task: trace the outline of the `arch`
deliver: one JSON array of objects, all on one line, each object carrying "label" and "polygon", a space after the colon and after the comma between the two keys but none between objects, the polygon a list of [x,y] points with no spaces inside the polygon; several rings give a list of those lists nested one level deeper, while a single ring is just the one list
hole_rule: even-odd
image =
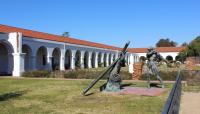
[{"label": "arch", "polygon": [[89,52],[87,50],[84,54],[84,68],[89,68],[88,64],[89,60]]},{"label": "arch", "polygon": [[39,70],[45,70],[47,65],[47,48],[43,46],[42,46],[37,50],[36,59],[36,68]]},{"label": "arch", "polygon": [[92,56],[91,61],[92,68],[95,68],[95,64],[96,54],[95,52],[92,52]]},{"label": "arch", "polygon": [[24,62],[24,70],[27,71],[31,70],[31,68],[32,62],[31,64],[32,56],[32,49],[30,48],[31,47],[26,44],[23,44],[22,47],[22,53],[25,53]]},{"label": "arch", "polygon": [[76,68],[80,68],[81,66],[80,59],[81,61],[81,51],[79,50],[77,50],[75,56],[75,66]]},{"label": "arch", "polygon": [[111,52],[109,55],[109,66],[112,62],[111,61]]},{"label": "arch", "polygon": [[66,49],[65,56],[65,67],[66,71],[68,69],[70,69],[71,63],[72,53],[70,49],[68,49],[67,51]]},{"label": "arch", "polygon": [[0,75],[12,75],[13,68],[14,60],[13,62],[13,57],[12,52],[13,54],[14,50],[12,46],[9,42],[2,40],[0,40],[0,66],[1,64],[0,69]]},{"label": "arch", "polygon": [[167,55],[169,56],[166,56],[166,60],[170,62],[174,61],[173,60],[173,57],[171,55]]},{"label": "arch", "polygon": [[60,70],[60,62],[61,56],[61,52],[59,48],[55,48],[53,51],[52,56],[52,70]]},{"label": "arch", "polygon": [[104,57],[104,67],[106,67],[107,58],[107,54],[105,52]]},{"label": "arch", "polygon": [[103,66],[101,61],[102,59],[102,53],[100,51],[98,54],[98,67],[102,67]]}]

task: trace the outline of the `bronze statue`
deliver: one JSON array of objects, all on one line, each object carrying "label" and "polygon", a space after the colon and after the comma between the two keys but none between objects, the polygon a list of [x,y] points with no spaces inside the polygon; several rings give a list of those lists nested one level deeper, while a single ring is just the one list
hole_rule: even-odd
[{"label": "bronze statue", "polygon": [[129,42],[127,43],[126,43],[123,49],[120,54],[119,58],[116,59],[105,71],[89,84],[89,86],[84,90],[82,94],[85,95],[97,82],[105,76],[107,75],[108,76],[107,78],[107,82],[103,85],[100,87],[100,90],[106,91],[110,91],[115,92],[120,90],[120,85],[122,80],[120,75],[119,74],[122,64],[123,61],[125,57],[125,55],[127,51],[128,45],[131,43]]},{"label": "bronze statue", "polygon": [[120,56],[120,58],[113,67],[114,68],[110,71],[109,76],[107,80],[106,87],[105,86],[105,91],[109,91],[113,92],[120,91],[120,87],[122,80],[120,75],[119,75],[121,68],[121,67],[123,63],[123,59],[124,61],[125,57],[124,53],[121,53]]},{"label": "bronze statue", "polygon": [[148,88],[150,88],[150,75],[156,75],[157,78],[160,82],[162,88],[164,88],[164,84],[162,79],[161,78],[159,74],[159,69],[157,67],[156,62],[158,62],[164,59],[162,57],[158,52],[156,52],[154,48],[149,48],[147,53],[146,56],[148,60],[147,63],[147,67],[148,71],[147,75],[148,79],[147,78],[148,82],[147,81],[148,85]]}]

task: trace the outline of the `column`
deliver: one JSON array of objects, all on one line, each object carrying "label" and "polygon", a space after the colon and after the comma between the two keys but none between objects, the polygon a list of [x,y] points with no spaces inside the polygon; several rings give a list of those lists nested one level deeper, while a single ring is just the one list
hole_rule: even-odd
[{"label": "column", "polygon": [[76,50],[72,50],[71,60],[71,64],[70,68],[73,69],[75,69],[75,58]]},{"label": "column", "polygon": [[84,67],[84,57],[85,51],[81,51],[80,63],[82,70]]},{"label": "column", "polygon": [[60,70],[65,70],[65,50],[63,49],[61,50],[60,63]]},{"label": "column", "polygon": [[114,55],[115,54],[111,54],[111,65],[113,63]]},{"label": "column", "polygon": [[106,62],[106,67],[110,66],[109,65],[109,53],[105,54],[107,55]]},{"label": "column", "polygon": [[129,71],[129,73],[133,73],[133,68],[134,60],[134,56],[131,54],[129,58],[130,58]]},{"label": "column", "polygon": [[127,65],[131,64],[130,63],[130,54],[127,54]]},{"label": "column", "polygon": [[115,57],[115,61],[118,57],[118,54],[116,52]]},{"label": "column", "polygon": [[93,67],[91,66],[92,56],[92,52],[89,52],[88,63],[88,68],[89,68]]},{"label": "column", "polygon": [[51,48],[47,47],[47,58],[46,62],[47,60],[45,67],[44,65],[45,68],[44,69],[51,71],[52,71],[52,60],[53,56],[52,58],[53,48]]},{"label": "column", "polygon": [[100,58],[101,67],[104,67],[104,53],[101,53],[101,60]]},{"label": "column", "polygon": [[45,65],[45,69],[49,70],[50,72],[52,69],[52,56],[48,55],[47,58],[47,64]]},{"label": "column", "polygon": [[95,68],[98,68],[98,52],[96,52],[95,55]]},{"label": "column", "polygon": [[12,75],[15,76],[19,77],[24,71],[24,61],[25,53],[22,53],[22,33],[18,32],[12,32],[14,33],[9,33],[9,36],[8,41],[11,42],[12,46],[13,45],[14,52],[12,53],[13,59],[13,68]]},{"label": "column", "polygon": [[12,75],[18,77],[24,72],[24,60],[25,54],[23,53],[13,53],[12,56],[13,54],[14,66],[13,70]]}]

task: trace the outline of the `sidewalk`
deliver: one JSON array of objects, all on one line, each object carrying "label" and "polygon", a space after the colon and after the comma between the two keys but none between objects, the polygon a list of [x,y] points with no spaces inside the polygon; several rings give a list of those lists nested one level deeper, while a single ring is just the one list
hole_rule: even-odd
[{"label": "sidewalk", "polygon": [[199,93],[187,92],[183,92],[182,94],[181,101],[180,110],[180,114],[200,114],[200,91]]}]

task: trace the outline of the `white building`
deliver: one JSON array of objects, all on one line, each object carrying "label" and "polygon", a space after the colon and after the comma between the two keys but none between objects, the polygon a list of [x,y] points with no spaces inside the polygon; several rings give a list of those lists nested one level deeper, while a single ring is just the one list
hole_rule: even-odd
[{"label": "white building", "polygon": [[[87,41],[66,37],[45,33],[13,27],[5,25],[0,25],[0,75],[5,75],[20,76],[24,71],[35,70],[56,70],[54,69],[60,70],[75,69],[75,67],[86,68],[96,68],[101,66],[105,67],[110,65],[118,56],[120,48],[103,44]],[[132,66],[136,62],[138,62],[140,57],[146,55],[145,51],[137,52],[137,48],[130,48],[126,56],[127,65]],[[160,54],[165,56],[170,55],[174,58],[180,50],[173,51],[173,48],[171,51],[167,50],[166,52],[163,52]],[[132,68],[130,66],[130,72],[132,72]]]},{"label": "white building", "polygon": [[[169,59],[174,60],[178,59],[176,58],[179,52],[183,50],[185,47],[158,47],[154,49],[158,52],[159,52],[162,57],[167,60]],[[146,57],[146,54],[148,50],[148,48],[130,48],[129,51],[130,52],[133,54],[137,55],[136,58],[137,56],[137,61],[139,61],[141,57]],[[132,65],[134,64],[130,64],[129,67],[129,72],[133,73],[133,69]],[[133,60],[134,58],[134,56],[130,56],[130,60]]]}]

